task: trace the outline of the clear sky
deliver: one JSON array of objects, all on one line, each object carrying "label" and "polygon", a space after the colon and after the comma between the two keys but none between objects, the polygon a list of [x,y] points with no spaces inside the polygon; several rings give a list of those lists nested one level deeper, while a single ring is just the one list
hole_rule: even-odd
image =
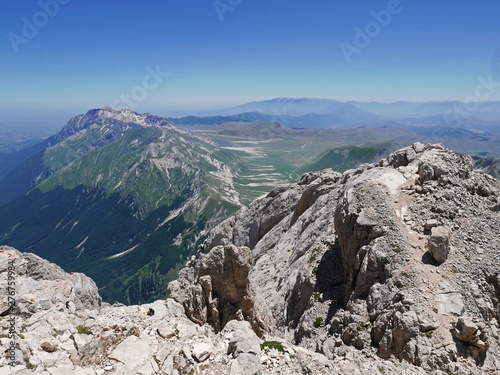
[{"label": "clear sky", "polygon": [[[175,115],[181,111],[222,107],[276,97],[320,97],[340,100],[391,101],[461,100],[474,93],[480,76],[488,77],[495,65],[500,67],[500,3],[496,0],[390,0],[179,0],[146,1],[128,0],[2,0],[0,4],[0,114],[17,113],[21,117],[81,113],[89,109],[108,105],[123,106],[123,95],[130,97],[128,106],[140,112],[147,111],[163,115]],[[358,29],[371,35],[355,39]],[[500,100],[499,87],[489,99]],[[372,12],[384,11],[377,22]]]}]

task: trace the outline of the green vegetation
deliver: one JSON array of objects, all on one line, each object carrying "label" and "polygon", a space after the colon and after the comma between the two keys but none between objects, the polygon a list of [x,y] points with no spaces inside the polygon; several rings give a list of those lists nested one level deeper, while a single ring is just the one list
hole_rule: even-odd
[{"label": "green vegetation", "polygon": [[318,302],[319,301],[321,297],[321,293],[319,292],[315,292],[313,295],[315,302]]},{"label": "green vegetation", "polygon": [[303,172],[326,169],[327,168],[331,168],[336,171],[343,172],[349,169],[356,168],[358,165],[369,162],[376,162],[389,154],[395,148],[389,143],[382,143],[372,146],[357,146],[349,145],[336,148],[326,151],[310,164],[300,169]]},{"label": "green vegetation", "polygon": [[356,327],[357,331],[364,331],[368,329],[369,325],[368,323],[360,322],[359,321]]},{"label": "green vegetation", "polygon": [[24,357],[23,359],[25,363],[26,367],[26,368],[30,370],[35,368],[35,366],[34,365],[30,363],[29,358],[30,357]]},{"label": "green vegetation", "polygon": [[321,317],[317,317],[313,324],[313,325],[315,328],[319,328],[323,322],[323,318]]},{"label": "green vegetation", "polygon": [[260,346],[262,351],[267,351],[271,349],[275,349],[279,351],[280,353],[284,353],[285,351],[283,344],[279,342],[275,341],[266,341],[260,344]]},{"label": "green vegetation", "polygon": [[[174,147],[180,152],[205,154],[210,147],[196,138],[183,151],[175,142],[176,133],[169,135],[163,143],[159,140],[164,134],[161,128],[140,128],[121,135],[119,127],[108,134],[97,126],[88,131],[85,137],[65,141],[32,158],[23,172],[28,175],[52,174],[27,194],[12,201],[0,208],[0,243],[7,243],[22,251],[27,249],[62,267],[68,272],[83,272],[95,281],[105,302],[145,303],[166,297],[166,287],[204,239],[199,234],[234,212],[239,207],[224,201],[217,191],[220,180],[207,174],[204,190],[200,192],[199,199],[206,204],[201,212],[190,210],[161,225],[168,216],[192,197],[192,183],[199,171],[208,172],[216,168],[201,157],[197,160],[185,159],[192,164],[192,169],[169,168],[167,174],[152,162],[165,154],[171,153]],[[239,162],[230,153],[223,151],[218,155],[228,163]],[[161,152],[148,154],[152,144],[162,143]],[[140,164],[145,153],[151,156]]]},{"label": "green vegetation", "polygon": [[76,327],[78,333],[81,334],[91,334],[90,328],[86,326],[82,325],[80,325]]}]

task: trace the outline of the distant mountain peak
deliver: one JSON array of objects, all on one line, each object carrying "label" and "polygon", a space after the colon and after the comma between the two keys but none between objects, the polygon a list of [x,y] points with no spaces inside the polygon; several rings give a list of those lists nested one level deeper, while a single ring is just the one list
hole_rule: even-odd
[{"label": "distant mountain peak", "polygon": [[92,109],[83,114],[78,115],[70,119],[68,123],[61,131],[61,135],[66,138],[97,123],[104,124],[107,122],[120,122],[133,128],[142,127],[151,127],[155,126],[164,127],[173,125],[163,118],[147,113],[140,113],[127,109],[123,109],[117,110],[107,106],[107,107]]}]

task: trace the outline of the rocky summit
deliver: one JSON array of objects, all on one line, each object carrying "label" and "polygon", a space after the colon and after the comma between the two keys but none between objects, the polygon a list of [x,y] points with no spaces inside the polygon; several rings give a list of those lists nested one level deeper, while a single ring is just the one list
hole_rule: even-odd
[{"label": "rocky summit", "polygon": [[[366,164],[342,174],[329,170],[305,174],[299,181],[275,189],[214,228],[196,254],[168,287],[169,299],[139,306],[110,305],[102,302],[94,283],[81,273],[65,274],[60,268],[36,256],[5,247],[0,248],[2,353],[0,373],[87,374],[456,374],[500,374],[500,181],[473,169],[473,158],[452,152],[441,145],[415,144],[395,152],[377,164]],[[14,308],[9,303],[8,294],[17,301]],[[11,368],[11,354],[19,364]],[[7,284],[11,275],[14,284]]]}]

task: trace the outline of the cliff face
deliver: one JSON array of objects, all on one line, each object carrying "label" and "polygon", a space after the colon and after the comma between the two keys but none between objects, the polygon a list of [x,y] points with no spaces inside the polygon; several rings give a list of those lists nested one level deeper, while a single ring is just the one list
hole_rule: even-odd
[{"label": "cliff face", "polygon": [[[300,181],[275,189],[212,230],[205,242],[169,288],[171,298],[140,307],[155,309],[155,316],[146,316],[138,307],[101,304],[94,284],[82,274],[68,275],[38,258],[32,267],[27,266],[35,258],[6,247],[0,252],[0,272],[6,277],[9,261],[15,259],[19,309],[8,310],[7,299],[0,299],[3,308],[2,328],[8,333],[8,319],[14,318],[18,333],[16,354],[22,363],[24,358],[40,372],[55,374],[70,370],[78,373],[161,374],[199,373],[204,374],[289,374],[374,373],[397,374],[494,374],[500,371],[499,319],[500,315],[500,182],[481,172],[473,170],[471,157],[458,155],[439,145],[414,144],[393,154],[376,165],[364,165],[341,174],[328,170],[304,175]],[[2,339],[2,350],[8,351],[9,343]],[[23,363],[14,369],[22,373],[27,365]],[[9,370],[6,358],[0,371]]]}]

